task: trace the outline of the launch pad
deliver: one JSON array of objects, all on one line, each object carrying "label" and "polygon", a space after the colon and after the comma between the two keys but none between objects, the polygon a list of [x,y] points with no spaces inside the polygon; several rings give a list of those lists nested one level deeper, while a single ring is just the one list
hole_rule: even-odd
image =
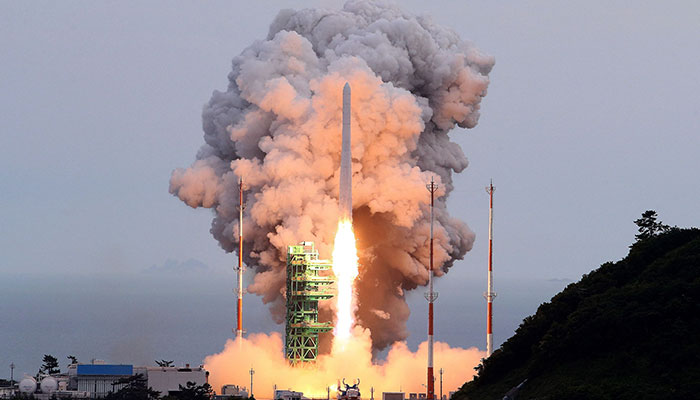
[{"label": "launch pad", "polygon": [[334,282],[332,276],[322,276],[320,272],[329,270],[333,267],[328,260],[319,260],[319,255],[312,242],[302,242],[298,245],[288,246],[287,257],[287,308],[285,338],[285,356],[291,365],[296,365],[315,362],[318,355],[318,341],[319,333],[328,332],[333,329],[332,322],[318,322],[318,301],[332,298],[333,294],[329,286]]}]

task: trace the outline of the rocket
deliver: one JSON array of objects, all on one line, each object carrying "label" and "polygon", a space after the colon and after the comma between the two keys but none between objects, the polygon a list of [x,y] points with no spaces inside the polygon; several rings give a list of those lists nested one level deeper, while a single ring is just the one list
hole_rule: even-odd
[{"label": "rocket", "polygon": [[352,220],[352,177],[351,144],[351,91],[349,83],[346,82],[343,89],[342,127],[342,143],[340,172],[339,195],[339,200],[340,216],[341,220]]}]

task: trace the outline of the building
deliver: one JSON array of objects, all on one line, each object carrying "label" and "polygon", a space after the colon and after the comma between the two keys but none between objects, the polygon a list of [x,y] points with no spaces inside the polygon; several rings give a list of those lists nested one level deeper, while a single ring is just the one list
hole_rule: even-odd
[{"label": "building", "polygon": [[302,363],[315,362],[318,354],[318,341],[319,333],[328,332],[333,328],[331,322],[318,322],[318,301],[334,297],[329,287],[333,280],[328,272],[332,267],[328,260],[320,260],[313,242],[302,242],[297,246],[288,246],[287,257],[287,282],[286,287],[287,305],[287,311],[285,333],[285,355],[291,365],[297,365]]},{"label": "building", "polygon": [[186,386],[188,382],[194,382],[198,387],[208,382],[208,372],[201,366],[191,369],[188,363],[185,367],[166,367],[134,366],[130,364],[106,364],[97,360],[91,364],[74,364],[69,366],[67,373],[45,376],[40,380],[40,384],[32,377],[25,377],[26,385],[20,385],[12,390],[0,392],[0,398],[9,398],[18,392],[28,396],[32,395],[36,399],[42,400],[54,397],[75,399],[80,398],[101,398],[124,387],[127,383],[117,383],[140,373],[146,380],[148,387],[160,392],[161,396],[172,395],[179,391],[181,386]]},{"label": "building", "polygon": [[127,378],[134,375],[134,370],[133,365],[107,364],[78,364],[73,368],[69,368],[68,372],[69,378],[68,389],[80,392],[89,392],[97,397],[103,397],[109,393],[117,391],[126,385],[117,383],[120,379]]},{"label": "building", "polygon": [[240,398],[244,399],[249,398],[247,388],[232,384],[227,384],[222,386],[221,394],[227,398],[233,397],[236,398]]},{"label": "building", "polygon": [[143,374],[147,378],[148,386],[154,390],[159,391],[162,396],[173,394],[180,391],[180,386],[185,387],[188,382],[194,382],[198,387],[208,382],[208,377],[209,373],[201,366],[191,369],[188,363],[184,368],[180,367],[136,367],[134,372]]},{"label": "building", "polygon": [[301,400],[305,399],[303,395],[303,392],[299,392],[288,390],[275,390],[274,393],[274,400]]},{"label": "building", "polygon": [[383,392],[382,395],[382,400],[405,400],[405,393],[403,392]]}]

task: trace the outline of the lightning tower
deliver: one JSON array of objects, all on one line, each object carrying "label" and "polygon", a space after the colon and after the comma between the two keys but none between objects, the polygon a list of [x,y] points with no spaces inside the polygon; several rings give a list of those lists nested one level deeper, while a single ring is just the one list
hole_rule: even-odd
[{"label": "lightning tower", "polygon": [[431,177],[431,182],[426,186],[430,194],[430,252],[428,292],[424,295],[429,304],[428,321],[428,354],[427,377],[427,400],[434,400],[434,382],[433,359],[433,304],[439,294],[433,290],[433,231],[434,209],[434,195],[438,187],[438,186]]},{"label": "lightning tower", "polygon": [[239,244],[238,257],[237,280],[237,319],[236,338],[240,340],[243,334],[242,321],[242,309],[243,287],[243,272],[244,268],[242,260],[243,244],[243,212],[244,208],[243,199],[243,181],[241,177],[239,180]]},{"label": "lightning tower", "polygon": [[496,294],[493,290],[492,265],[493,220],[493,194],[495,190],[491,180],[490,185],[485,188],[490,197],[489,218],[489,232],[488,255],[488,267],[487,288],[487,292],[485,292],[484,296],[487,301],[487,358],[493,353],[492,315],[493,316],[492,304],[493,300],[496,296]]}]

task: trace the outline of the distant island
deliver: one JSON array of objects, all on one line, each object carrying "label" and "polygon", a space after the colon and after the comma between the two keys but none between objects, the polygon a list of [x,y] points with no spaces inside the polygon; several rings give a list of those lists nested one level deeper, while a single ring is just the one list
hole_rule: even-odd
[{"label": "distant island", "polygon": [[467,383],[453,396],[452,400],[526,399],[700,399],[700,229],[671,228],[656,221],[656,212],[649,210],[636,223],[639,227],[639,233],[627,256],[618,262],[604,264],[541,305],[535,314],[524,319],[514,335],[476,368],[478,374],[473,381]]}]

